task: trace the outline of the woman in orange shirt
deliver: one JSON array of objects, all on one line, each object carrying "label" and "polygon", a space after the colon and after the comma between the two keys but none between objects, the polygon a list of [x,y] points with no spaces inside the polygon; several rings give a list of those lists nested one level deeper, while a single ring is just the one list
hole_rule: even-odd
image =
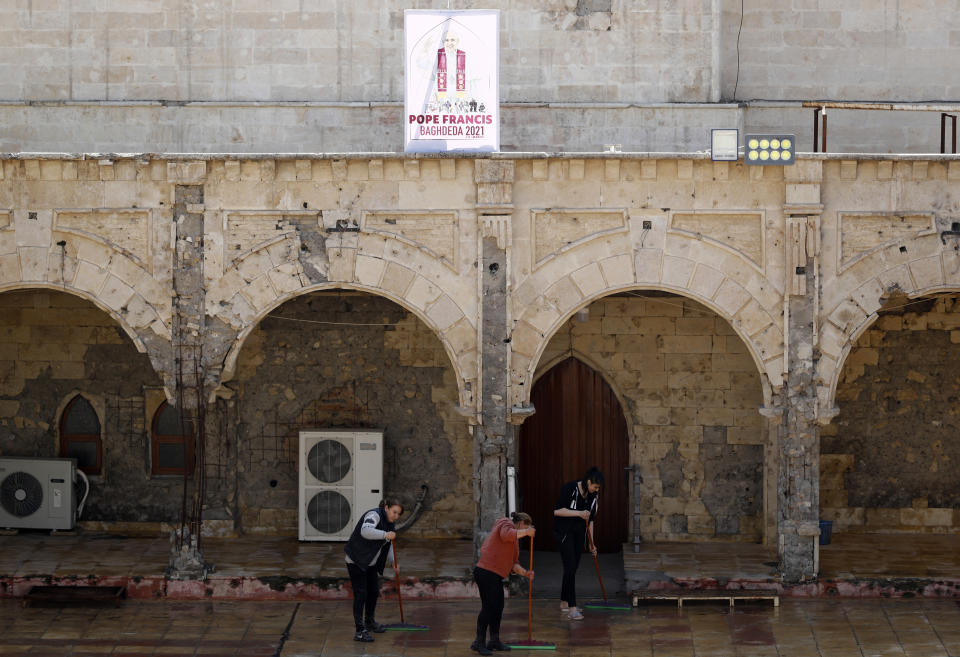
[{"label": "woman in orange shirt", "polygon": [[[482,546],[479,560],[474,570],[474,577],[481,599],[481,610],[477,619],[477,637],[470,647],[481,655],[491,655],[493,650],[503,651],[511,649],[500,641],[499,633],[504,603],[503,579],[513,572],[531,580],[534,578],[534,571],[523,568],[519,562],[519,539],[525,536],[533,537],[535,533],[531,518],[527,513],[515,512],[510,516],[498,519]],[[490,641],[486,642],[486,635],[489,627]]]}]

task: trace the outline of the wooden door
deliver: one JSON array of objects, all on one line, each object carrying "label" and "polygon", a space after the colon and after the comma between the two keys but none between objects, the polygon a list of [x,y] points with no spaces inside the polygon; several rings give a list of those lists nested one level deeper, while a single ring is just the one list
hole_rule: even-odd
[{"label": "wooden door", "polygon": [[623,411],[611,388],[601,376],[581,361],[571,357],[556,365],[538,380],[534,386],[531,399],[537,412],[522,424],[519,436],[519,463],[518,468],[519,508],[531,514],[537,527],[536,550],[556,549],[553,534],[553,509],[562,484],[582,477],[589,467],[596,465],[606,478],[600,493],[598,514],[595,524],[595,539],[601,552],[619,552],[628,534],[628,499],[627,495],[628,433]]}]

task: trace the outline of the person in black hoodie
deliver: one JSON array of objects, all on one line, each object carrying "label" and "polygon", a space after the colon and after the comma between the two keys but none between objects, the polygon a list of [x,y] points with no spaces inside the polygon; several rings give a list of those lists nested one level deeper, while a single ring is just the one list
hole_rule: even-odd
[{"label": "person in black hoodie", "polygon": [[[577,570],[588,532],[593,536],[593,522],[597,512],[599,490],[604,482],[603,474],[595,467],[591,467],[581,480],[566,483],[562,488],[554,509],[554,533],[562,559],[563,571],[561,590],[561,611],[565,613],[569,612],[568,620],[583,620],[583,615],[577,608],[575,584]],[[592,551],[596,554],[595,546]]]},{"label": "person in black hoodie", "polygon": [[379,579],[388,561],[393,562],[393,551],[391,543],[396,537],[394,524],[403,512],[403,506],[396,500],[388,498],[380,502],[379,507],[365,512],[357,524],[344,548],[347,566],[352,585],[354,598],[353,611],[356,630],[353,639],[362,642],[374,642],[370,632],[381,633],[386,629],[375,620],[375,608],[379,593]]}]

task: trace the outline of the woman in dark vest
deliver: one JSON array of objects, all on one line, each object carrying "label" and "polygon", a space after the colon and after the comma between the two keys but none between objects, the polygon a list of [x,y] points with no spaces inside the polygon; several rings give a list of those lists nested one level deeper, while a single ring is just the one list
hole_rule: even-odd
[{"label": "woman in dark vest", "polygon": [[[562,487],[554,512],[554,533],[562,560],[563,570],[561,593],[561,612],[569,613],[568,620],[583,620],[583,615],[577,608],[575,584],[580,557],[587,539],[587,531],[593,537],[593,522],[597,511],[599,490],[604,481],[603,475],[595,466],[587,471],[582,480],[569,482]],[[595,546],[592,554],[596,554]]]},{"label": "woman in dark vest", "polygon": [[351,579],[354,598],[353,611],[356,629],[354,641],[374,642],[370,632],[381,633],[386,629],[375,620],[375,608],[379,592],[379,579],[388,561],[393,562],[393,552],[391,542],[396,536],[394,524],[403,512],[403,506],[395,500],[389,498],[380,502],[379,507],[365,512],[357,524],[345,546],[347,568]]}]

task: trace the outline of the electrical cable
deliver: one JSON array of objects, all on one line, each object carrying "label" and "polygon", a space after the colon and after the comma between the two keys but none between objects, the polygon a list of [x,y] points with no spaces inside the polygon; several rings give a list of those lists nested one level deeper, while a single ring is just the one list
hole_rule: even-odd
[{"label": "electrical cable", "polygon": [[736,45],[737,59],[737,64],[735,86],[733,96],[733,100],[736,101],[740,70],[740,43],[744,14],[744,0],[741,0],[741,13]]}]

